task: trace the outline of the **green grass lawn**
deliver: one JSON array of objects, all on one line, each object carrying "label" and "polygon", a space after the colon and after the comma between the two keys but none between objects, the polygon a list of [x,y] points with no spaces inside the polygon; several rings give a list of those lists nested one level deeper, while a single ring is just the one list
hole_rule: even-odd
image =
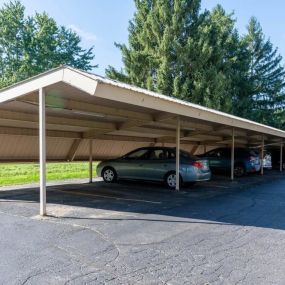
[{"label": "green grass lawn", "polygon": [[[0,186],[16,185],[33,183],[39,181],[39,164],[33,163],[0,163]],[[62,162],[60,163],[47,163],[47,180],[52,181],[72,179],[83,178],[89,178],[89,166],[88,162]],[[94,162],[93,167],[93,177],[97,176],[96,175],[96,167],[98,163]]]}]

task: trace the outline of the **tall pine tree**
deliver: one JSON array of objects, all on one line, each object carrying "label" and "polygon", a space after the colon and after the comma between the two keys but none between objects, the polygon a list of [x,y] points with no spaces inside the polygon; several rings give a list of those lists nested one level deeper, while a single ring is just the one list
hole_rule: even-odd
[{"label": "tall pine tree", "polygon": [[117,44],[122,53],[124,66],[123,70],[119,71],[110,66],[106,71],[107,76],[165,94],[224,111],[231,111],[233,74],[233,68],[237,60],[237,47],[239,43],[238,35],[234,27],[235,22],[231,15],[227,15],[220,5],[211,12],[200,12],[200,0],[135,0],[137,11],[129,27],[129,45]]},{"label": "tall pine tree", "polygon": [[242,40],[248,56],[248,64],[247,85],[245,89],[246,93],[247,101],[250,102],[251,111],[248,111],[247,116],[248,117],[259,122],[279,127],[282,127],[282,122],[284,117],[285,99],[284,87],[285,85],[285,72],[284,67],[282,64],[282,58],[277,49],[273,47],[273,46],[269,39],[266,39],[258,22],[255,18],[251,18],[248,26],[247,33]]},{"label": "tall pine tree", "polygon": [[[184,62],[180,56],[185,52],[189,34],[195,30],[200,17],[199,13],[200,7],[200,0],[182,1],[172,0],[174,1],[154,0],[135,0],[137,10],[134,17],[129,26],[129,41],[128,46],[124,44],[115,44],[121,49],[124,65],[124,70],[119,72],[110,66],[106,72],[110,78],[122,79],[130,83],[169,95],[173,95],[173,82],[179,69]],[[187,80],[183,79],[185,85]]]}]

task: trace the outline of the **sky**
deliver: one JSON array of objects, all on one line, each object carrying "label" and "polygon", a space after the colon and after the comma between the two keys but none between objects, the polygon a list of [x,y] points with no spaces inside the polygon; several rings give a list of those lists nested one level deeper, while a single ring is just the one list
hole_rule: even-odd
[{"label": "sky", "polygon": [[[128,25],[133,16],[135,9],[133,0],[21,0],[26,8],[27,15],[45,11],[56,20],[58,24],[71,28],[79,34],[82,40],[82,47],[87,48],[94,46],[95,57],[94,63],[100,66],[92,71],[98,74],[104,76],[106,67],[111,65],[117,68],[122,68],[121,52],[114,46],[114,42],[123,43],[127,43],[128,37]],[[285,4],[284,0],[215,0],[202,0],[202,9],[211,9],[218,4],[222,5],[228,13],[233,12],[237,22],[236,25],[240,33],[244,33],[248,22],[251,16],[255,16],[260,22],[265,34],[279,50],[279,52],[285,59],[285,41],[284,18]],[[8,1],[6,0],[0,0],[0,7]]]}]

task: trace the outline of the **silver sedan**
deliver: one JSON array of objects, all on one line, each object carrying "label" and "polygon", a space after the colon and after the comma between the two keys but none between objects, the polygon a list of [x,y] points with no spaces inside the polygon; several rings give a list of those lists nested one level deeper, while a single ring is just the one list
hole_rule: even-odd
[{"label": "silver sedan", "polygon": [[[110,183],[114,182],[118,179],[140,180],[165,182],[166,185],[171,188],[175,188],[176,184],[176,152],[175,148],[159,147],[146,147],[137,149],[117,159],[109,160],[101,162],[97,167],[97,174],[103,178],[105,182]],[[209,168],[209,162],[205,159],[200,159],[186,152],[182,151],[180,153],[180,177],[181,183],[194,183],[198,181],[205,181],[211,179],[211,172]]]}]

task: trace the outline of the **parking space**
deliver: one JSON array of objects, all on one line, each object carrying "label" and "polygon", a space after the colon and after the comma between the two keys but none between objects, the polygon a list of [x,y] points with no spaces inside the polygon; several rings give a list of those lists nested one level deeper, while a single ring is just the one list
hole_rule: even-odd
[{"label": "parking space", "polygon": [[[284,280],[284,261],[285,197],[285,179],[279,172],[271,171],[262,176],[255,175],[232,181],[216,176],[212,182],[200,183],[193,187],[184,187],[181,192],[169,191],[160,185],[143,183],[123,182],[116,184],[106,184],[100,181],[89,184],[78,181],[71,184],[53,185],[48,186],[48,217],[38,217],[38,189],[31,186],[12,188],[0,188],[0,214],[2,261],[0,267],[1,281],[5,284],[180,284],[191,280],[196,284],[256,284],[268,284],[269,276],[272,284],[281,284]],[[21,272],[16,271],[21,267]]]},{"label": "parking space", "polygon": [[[194,186],[185,184],[180,192],[168,189],[160,183],[143,182],[135,181],[122,181],[110,184],[103,182],[101,178],[96,178],[94,183],[90,184],[85,180],[76,180],[57,183],[49,183],[48,190],[48,202],[50,206],[49,216],[64,216],[65,208],[68,208],[68,213],[72,208],[75,215],[82,215],[80,210],[82,207],[92,209],[92,215],[109,215],[108,210],[127,212],[143,212],[161,210],[166,208],[175,206],[180,202],[186,199],[203,199],[233,193],[268,183],[268,181],[277,181],[284,178],[284,174],[277,171],[271,170],[264,173],[263,177],[259,174],[248,175],[233,181],[225,176],[219,175],[214,175],[212,180],[198,183]],[[19,210],[16,206],[19,203],[25,202],[25,207],[21,206],[22,214],[30,216],[37,216],[38,212],[38,202],[39,198],[37,185],[33,184],[32,185],[0,187],[2,204],[1,209],[5,208],[5,202],[9,201],[15,204],[15,214],[18,214]]]}]

